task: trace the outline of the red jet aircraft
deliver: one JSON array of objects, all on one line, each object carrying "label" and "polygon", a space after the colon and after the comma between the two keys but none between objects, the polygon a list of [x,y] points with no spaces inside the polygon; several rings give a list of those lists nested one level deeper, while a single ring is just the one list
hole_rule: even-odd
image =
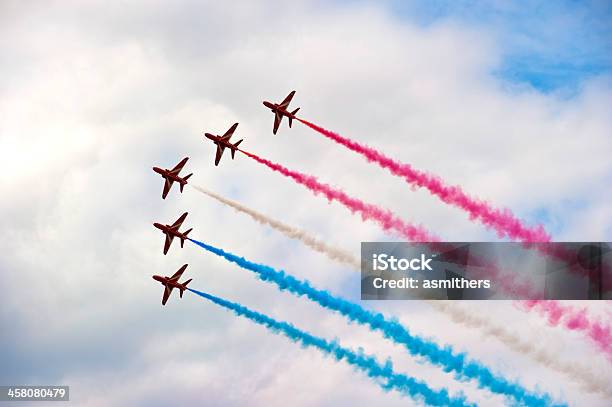
[{"label": "red jet aircraft", "polygon": [[231,128],[227,130],[223,136],[214,135],[209,133],[205,133],[205,137],[213,141],[217,146],[215,162],[215,166],[217,166],[224,152],[225,148],[230,148],[231,152],[232,159],[234,159],[235,153],[238,148],[238,146],[244,139],[238,140],[235,144],[231,144],[229,141],[237,127],[239,123],[235,123]]},{"label": "red jet aircraft", "polygon": [[153,224],[156,228],[160,229],[166,236],[164,248],[164,255],[166,255],[169,249],[174,237],[178,237],[181,241],[181,249],[184,245],[184,241],[189,238],[186,236],[193,230],[191,229],[184,232],[180,232],[179,229],[188,214],[186,211],[174,224],[170,225],[165,225],[158,223]]},{"label": "red jet aircraft", "polygon": [[273,130],[273,134],[276,134],[279,127],[284,116],[288,117],[289,122],[289,126],[291,129],[292,121],[300,108],[295,109],[293,112],[289,112],[287,109],[296,91],[292,91],[280,104],[273,103],[266,101],[263,102],[264,106],[270,109],[275,115],[274,125]]},{"label": "red jet aircraft", "polygon": [[187,180],[194,174],[190,173],[184,177],[179,177],[179,173],[182,169],[189,158],[186,157],[178,164],[172,169],[164,169],[157,167],[153,167],[154,171],[162,176],[165,180],[164,189],[163,188],[162,198],[165,199],[172,186],[175,181],[180,184],[180,191],[182,192],[185,184],[187,184]]},{"label": "red jet aircraft", "polygon": [[188,264],[184,264],[175,274],[170,277],[165,276],[153,275],[152,278],[157,281],[161,283],[165,288],[162,301],[162,305],[165,305],[173,289],[176,288],[180,290],[180,297],[182,298],[184,292],[187,288],[187,285],[193,280],[191,279],[179,284],[179,280],[186,268],[187,268]]}]

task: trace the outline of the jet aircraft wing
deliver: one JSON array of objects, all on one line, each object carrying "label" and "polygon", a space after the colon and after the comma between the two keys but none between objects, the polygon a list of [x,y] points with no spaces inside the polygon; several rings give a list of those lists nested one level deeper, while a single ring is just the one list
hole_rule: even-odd
[{"label": "jet aircraft wing", "polygon": [[174,235],[168,234],[166,234],[166,236],[164,248],[164,255],[167,254],[168,251],[170,247],[174,237]]},{"label": "jet aircraft wing", "polygon": [[169,285],[165,285],[165,288],[162,301],[162,305],[165,305],[174,287]]},{"label": "jet aircraft wing", "polygon": [[187,212],[186,212],[181,215],[181,216],[172,226],[171,225],[172,229],[178,230],[184,221],[188,214]]},{"label": "jet aircraft wing", "polygon": [[162,199],[165,199],[167,196],[173,184],[174,180],[168,179],[170,178],[165,178],[164,188],[163,191],[162,195]]},{"label": "jet aircraft wing", "polygon": [[178,281],[184,272],[188,265],[186,264],[185,264],[175,273],[170,277],[170,280],[173,281]]},{"label": "jet aircraft wing", "polygon": [[185,157],[182,161],[175,166],[170,172],[171,174],[176,175],[180,172],[188,160],[188,157]]},{"label": "jet aircraft wing", "polygon": [[[239,123],[234,123],[226,132],[222,137],[224,140],[229,141],[229,139],[236,129]],[[227,136],[227,140],[226,138]]]},{"label": "jet aircraft wing", "polygon": [[295,93],[295,91],[291,91],[288,96],[283,100],[279,106],[280,108],[285,109],[287,108],[291,101]]},{"label": "jet aircraft wing", "polygon": [[274,125],[273,130],[273,134],[276,134],[281,123],[282,119],[283,116],[277,110],[275,113]]},{"label": "jet aircraft wing", "polygon": [[217,146],[215,161],[215,165],[216,167],[219,163],[224,151],[225,147],[226,146],[218,145]]}]

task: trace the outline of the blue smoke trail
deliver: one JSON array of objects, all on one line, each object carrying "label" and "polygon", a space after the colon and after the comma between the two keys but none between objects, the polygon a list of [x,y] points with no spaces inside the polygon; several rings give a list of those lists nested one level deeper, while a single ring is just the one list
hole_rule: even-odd
[{"label": "blue smoke trail", "polygon": [[445,372],[454,372],[458,379],[475,379],[479,387],[489,389],[492,393],[502,394],[528,406],[547,406],[552,405],[551,397],[546,394],[538,394],[530,392],[517,383],[511,382],[502,377],[495,375],[489,368],[477,361],[469,360],[466,353],[455,353],[450,345],[441,347],[435,343],[410,333],[408,329],[395,320],[387,320],[383,314],[367,310],[358,305],[339,297],[334,296],[325,290],[320,290],[312,287],[308,281],[301,281],[281,270],[276,270],[269,266],[251,262],[243,258],[223,250],[195,240],[188,239],[197,245],[243,268],[257,273],[260,279],[276,284],[281,290],[286,290],[299,296],[304,296],[326,308],[339,312],[350,320],[368,326],[373,330],[381,331],[386,338],[403,345],[413,355],[422,356],[432,363],[441,366]]},{"label": "blue smoke trail", "polygon": [[394,372],[390,360],[383,365],[373,357],[341,346],[334,341],[328,341],[322,338],[314,336],[299,329],[287,322],[275,320],[265,315],[252,310],[246,307],[203,292],[188,288],[188,290],[214,303],[232,311],[272,330],[273,332],[283,334],[291,340],[299,343],[306,347],[313,347],[333,356],[337,361],[345,360],[350,364],[367,374],[370,378],[383,380],[383,382],[377,381],[380,386],[386,391],[395,389],[417,400],[433,406],[472,406],[473,404],[467,402],[464,396],[450,397],[446,388],[436,392],[426,384],[411,377]]}]

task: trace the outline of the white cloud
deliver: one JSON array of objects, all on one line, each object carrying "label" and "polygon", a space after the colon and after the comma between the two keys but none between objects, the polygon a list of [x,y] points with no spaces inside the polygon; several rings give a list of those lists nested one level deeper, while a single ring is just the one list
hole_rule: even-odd
[{"label": "white cloud", "polygon": [[[392,156],[438,174],[499,205],[508,205],[524,216],[545,207],[560,224],[562,239],[608,239],[611,235],[609,193],[601,191],[603,182],[609,181],[612,121],[606,109],[612,97],[608,81],[596,79],[572,100],[521,89],[508,92],[486,74],[499,62],[500,51],[484,32],[449,23],[428,28],[413,27],[373,5],[330,6],[317,3],[275,3],[260,1],[232,7],[218,2],[134,3],[120,7],[101,3],[4,4],[0,26],[3,78],[0,82],[0,181],[2,221],[0,284],[4,289],[0,318],[15,327],[2,348],[16,370],[1,373],[2,379],[35,375],[73,385],[73,399],[84,405],[148,405],[173,400],[228,404],[350,404],[372,402],[406,403],[396,394],[384,395],[373,383],[344,365],[322,358],[198,300],[172,298],[165,310],[159,305],[161,290],[149,275],[171,273],[186,261],[194,285],[356,346],[402,358],[378,337],[263,283],[244,272],[189,245],[162,256],[162,235],[149,224],[156,220],[171,221],[187,209],[194,236],[255,260],[284,268],[336,293],[353,273],[188,189],[181,195],[174,189],[166,201],[160,199],[162,184],[151,166],[171,166],[187,155],[194,181],[357,252],[360,241],[386,238],[375,225],[363,224],[343,208],[325,201],[241,156],[212,167],[213,148],[200,137],[203,131],[223,132],[235,120],[245,148],[314,175],[368,201],[379,203],[451,240],[487,239],[495,236],[421,191],[414,193],[402,182],[299,125],[271,135],[272,117],[261,105],[261,99],[281,99],[289,89],[298,89],[294,103],[308,119],[389,152]],[[474,332],[462,332],[416,303],[377,304],[377,308],[398,316],[418,332],[467,349],[498,369],[575,403],[597,405],[604,401],[582,394],[561,376],[549,381],[544,373],[496,344],[483,344]],[[524,326],[525,316],[500,304],[490,313],[536,339],[544,323],[537,319]],[[464,387],[425,365],[414,374],[457,389]],[[597,357],[588,344],[548,329],[556,340],[570,341],[585,359]],[[465,385],[471,398],[486,405],[496,403],[488,394]],[[584,201],[589,211],[572,210],[559,202]],[[67,360],[51,366],[49,348]],[[41,355],[39,361],[25,360],[28,351]]]}]

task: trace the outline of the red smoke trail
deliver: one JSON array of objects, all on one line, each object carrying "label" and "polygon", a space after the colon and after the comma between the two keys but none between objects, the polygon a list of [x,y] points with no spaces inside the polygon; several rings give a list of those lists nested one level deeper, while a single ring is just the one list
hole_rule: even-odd
[{"label": "red smoke trail", "polygon": [[359,212],[363,220],[374,220],[386,231],[391,230],[395,231],[408,240],[422,242],[429,242],[440,241],[437,237],[431,234],[420,226],[415,226],[405,222],[390,211],[382,209],[376,206],[351,197],[342,191],[320,182],[314,177],[290,170],[280,165],[240,149],[241,152],[258,162],[288,177],[305,186],[316,194],[321,193],[330,201],[338,201],[353,212]]},{"label": "red smoke trail", "polygon": [[[269,168],[286,176],[305,186],[316,194],[321,193],[330,201],[338,201],[353,212],[359,212],[363,220],[374,220],[386,231],[392,230],[407,239],[413,241],[430,243],[430,247],[437,252],[445,252],[451,249],[446,243],[441,243],[437,237],[431,234],[420,226],[415,226],[405,222],[390,211],[382,209],[376,206],[351,197],[342,191],[320,182],[315,177],[295,171],[243,150],[238,150],[246,155]],[[474,277],[482,277],[487,276],[496,282],[499,288],[512,295],[524,298],[542,298],[543,293],[534,290],[527,284],[517,282],[513,274],[501,272],[495,264],[471,257],[471,264],[480,268],[474,271]]]},{"label": "red smoke trail", "polygon": [[612,327],[608,324],[594,320],[587,315],[586,309],[577,309],[573,307],[564,305],[557,301],[547,300],[529,300],[520,302],[524,310],[536,310],[542,316],[547,318],[549,325],[553,326],[557,326],[561,325],[570,330],[579,331],[583,332],[591,339],[592,339],[600,350],[607,354],[610,361],[612,361]]},{"label": "red smoke trail", "polygon": [[495,230],[500,238],[506,236],[512,239],[528,242],[545,242],[550,241],[550,237],[541,225],[531,228],[526,226],[508,209],[499,209],[493,208],[485,201],[470,197],[457,186],[447,186],[440,177],[417,170],[408,164],[398,162],[386,156],[382,153],[370,147],[356,142],[302,119],[296,118],[302,123],[330,139],[362,155],[369,161],[377,163],[382,167],[388,169],[392,174],[404,178],[407,182],[427,189],[446,203],[460,208],[469,213],[471,219],[477,219],[486,226]]},{"label": "red smoke trail", "polygon": [[[468,212],[471,219],[478,219],[485,225],[496,230],[499,237],[507,236],[512,239],[521,241],[525,243],[533,243],[537,242],[546,243],[550,242],[551,238],[540,224],[533,228],[529,228],[513,215],[509,209],[500,209],[492,208],[487,202],[470,197],[457,186],[446,186],[441,178],[413,168],[408,164],[400,163],[386,156],[382,153],[368,146],[356,142],[302,119],[296,117],[297,120],[328,138],[362,155],[369,161],[378,163],[382,167],[387,169],[394,175],[404,178],[408,183],[419,186],[424,187],[447,203],[458,207]],[[569,265],[571,271],[589,278],[589,273],[575,263],[575,255],[558,246],[537,243],[532,246],[545,255],[564,261]],[[606,277],[603,281],[603,289],[607,291],[612,287],[612,280],[609,269],[603,272]]]},{"label": "red smoke trail", "polygon": [[[457,186],[446,186],[440,177],[413,168],[408,164],[400,163],[386,156],[382,153],[370,147],[356,142],[302,119],[296,118],[297,120],[328,138],[363,156],[369,161],[377,163],[382,167],[387,169],[394,175],[404,178],[408,183],[425,188],[445,202],[460,208],[469,213],[471,219],[477,219],[486,226],[494,229],[500,237],[508,236],[509,238],[527,243],[538,242],[550,242],[551,238],[541,225],[534,228],[527,227],[507,209],[500,209],[492,208],[487,202],[470,197]],[[591,338],[601,345],[610,341],[610,327],[595,323],[587,323],[586,311],[580,312],[569,307],[560,307],[558,303],[550,300],[550,305],[541,309],[550,314],[563,309],[567,317],[565,327],[576,330],[583,328]],[[548,245],[536,245],[536,249],[544,254],[567,262],[571,271],[587,276],[589,275],[572,263],[573,257],[559,248]],[[513,281],[500,281],[502,287],[508,289],[512,286]],[[604,279],[604,289],[608,289],[611,279]],[[540,293],[526,298],[542,298]],[[497,271],[493,267],[487,265],[488,270]],[[603,350],[612,353],[609,346]],[[548,303],[544,300],[542,304]],[[493,275],[497,277],[495,271]]]},{"label": "red smoke trail", "polygon": [[550,242],[551,238],[540,224],[534,228],[529,228],[523,225],[520,220],[515,217],[509,209],[493,209],[487,202],[476,199],[470,197],[457,186],[446,186],[440,177],[414,169],[408,164],[399,163],[373,148],[356,142],[302,119],[295,117],[295,119],[330,139],[362,155],[369,161],[378,163],[382,167],[387,169],[393,174],[403,178],[409,183],[426,188],[433,194],[439,197],[445,202],[463,209],[469,213],[471,219],[478,219],[487,226],[495,229],[500,237],[508,236],[512,239],[521,241],[525,243],[536,243],[532,247],[547,255],[564,261],[572,266],[572,270],[588,277],[588,272],[576,266],[574,253],[565,251],[562,247],[544,244],[537,244],[537,242],[546,243]]}]

